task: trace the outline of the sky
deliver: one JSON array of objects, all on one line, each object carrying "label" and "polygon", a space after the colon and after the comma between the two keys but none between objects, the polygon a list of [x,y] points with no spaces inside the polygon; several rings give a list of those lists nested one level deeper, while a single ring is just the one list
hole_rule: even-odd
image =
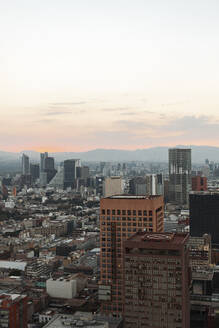
[{"label": "sky", "polygon": [[40,151],[84,151],[98,148],[115,149],[135,149],[159,146],[190,145],[206,145],[217,146],[219,137],[219,39],[219,0],[211,0],[70,0],[0,0],[0,150],[9,151],[35,150]]}]

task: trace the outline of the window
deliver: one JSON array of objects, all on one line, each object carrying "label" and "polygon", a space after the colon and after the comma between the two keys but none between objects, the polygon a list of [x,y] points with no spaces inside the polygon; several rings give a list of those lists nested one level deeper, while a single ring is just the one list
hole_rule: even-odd
[{"label": "window", "polygon": [[117,210],[117,215],[120,215],[121,213],[121,211],[119,210]]},{"label": "window", "polygon": [[128,210],[127,212],[130,217],[131,214],[131,210]]},{"label": "window", "polygon": [[145,216],[147,216],[147,211],[145,209],[143,212],[144,217]]},{"label": "window", "polygon": [[136,215],[136,210],[133,210],[133,215]]},{"label": "window", "polygon": [[115,215],[115,209],[112,210],[112,215]]},{"label": "window", "polygon": [[140,210],[138,210],[138,216],[142,216],[142,211]]},{"label": "window", "polygon": [[150,210],[149,212],[149,216],[152,216],[152,211]]},{"label": "window", "polygon": [[110,215],[110,209],[107,209],[107,215]]},{"label": "window", "polygon": [[102,209],[102,214],[105,215],[105,209]]},{"label": "window", "polygon": [[126,210],[122,210],[122,215],[126,215]]}]

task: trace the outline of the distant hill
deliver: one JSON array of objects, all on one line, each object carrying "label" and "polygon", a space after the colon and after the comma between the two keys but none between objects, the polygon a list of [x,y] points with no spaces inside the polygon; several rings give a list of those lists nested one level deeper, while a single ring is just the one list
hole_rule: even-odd
[{"label": "distant hill", "polygon": [[[79,158],[84,161],[136,161],[159,162],[168,162],[168,151],[169,147],[153,147],[155,148],[141,149],[132,150],[102,149],[97,149],[85,152],[66,152],[48,153],[55,158],[56,162],[60,162],[66,159]],[[4,170],[10,167],[13,167],[15,171],[20,168],[21,159],[22,153],[27,154],[32,162],[39,162],[40,154],[35,151],[28,150],[18,153],[0,151],[0,171],[3,166]],[[219,147],[201,146],[190,146],[192,149],[192,163],[204,163],[205,159],[207,158],[211,161],[219,162]],[[175,147],[183,148],[187,148],[189,147],[180,145]]]}]

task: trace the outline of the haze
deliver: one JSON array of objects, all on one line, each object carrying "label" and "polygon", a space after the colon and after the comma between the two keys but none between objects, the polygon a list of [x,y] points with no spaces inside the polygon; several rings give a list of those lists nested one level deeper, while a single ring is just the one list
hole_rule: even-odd
[{"label": "haze", "polygon": [[218,108],[219,100],[218,88],[219,82],[219,45],[218,41],[219,25],[218,15],[219,5],[218,0],[186,0],[182,1],[160,0],[149,1],[145,0],[40,0],[34,1],[26,0],[1,0],[0,5],[0,88],[1,92],[0,101],[1,126],[0,133],[0,150],[19,151],[26,149],[56,151],[82,151],[97,148],[132,149],[166,145],[171,146],[178,144],[209,145],[217,145],[219,126]]}]

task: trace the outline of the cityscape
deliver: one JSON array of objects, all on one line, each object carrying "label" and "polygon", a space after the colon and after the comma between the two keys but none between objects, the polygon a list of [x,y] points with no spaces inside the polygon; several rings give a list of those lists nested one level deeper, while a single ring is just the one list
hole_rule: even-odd
[{"label": "cityscape", "polygon": [[219,0],[193,0],[185,1],[161,0],[148,1],[142,0],[8,0],[0,2],[0,185],[0,328],[219,328],[219,95],[218,91],[219,79],[218,63],[219,53]]},{"label": "cityscape", "polygon": [[0,213],[1,226],[0,245],[0,321],[1,327],[48,328],[63,327],[164,327],[168,328],[203,327],[219,327],[219,239],[217,218],[219,214],[219,196],[218,163],[206,159],[203,163],[192,165],[192,149],[183,147],[168,149],[168,163],[135,161],[127,162],[84,162],[79,159],[70,158],[58,163],[48,152],[39,153],[38,163],[24,153],[20,157],[20,167],[18,171],[1,174]]}]

